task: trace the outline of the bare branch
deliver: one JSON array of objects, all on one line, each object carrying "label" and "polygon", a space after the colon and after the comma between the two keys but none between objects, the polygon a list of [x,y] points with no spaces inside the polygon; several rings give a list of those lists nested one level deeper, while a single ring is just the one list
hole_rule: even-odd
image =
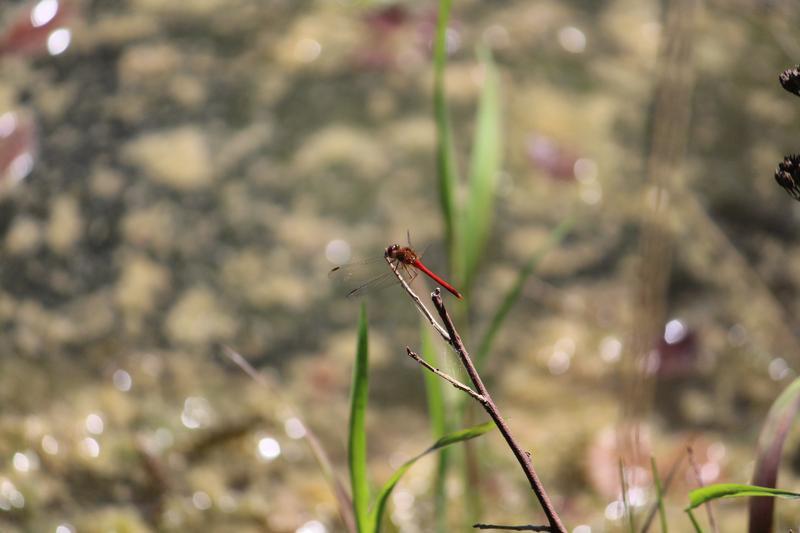
[{"label": "bare branch", "polygon": [[485,403],[486,399],[466,385],[431,365],[417,354],[407,347],[407,354],[421,365],[430,371],[448,382],[458,389],[468,394],[481,404]]},{"label": "bare branch", "polygon": [[485,399],[481,404],[497,426],[524,472],[547,518],[550,531],[557,533],[568,533],[561,521],[533,467],[529,453],[525,452],[512,435],[510,429],[494,403],[489,392],[485,386],[464,345],[445,306],[441,295],[441,291],[437,288],[432,294],[432,301],[446,329],[451,345],[458,355],[461,362],[468,374],[478,394]]},{"label": "bare branch", "polygon": [[410,296],[419,310],[431,324],[434,328],[446,342],[450,343],[450,337],[445,329],[438,323],[419,297],[414,292],[398,270],[395,264],[390,258],[386,257],[385,259],[405,290]]}]

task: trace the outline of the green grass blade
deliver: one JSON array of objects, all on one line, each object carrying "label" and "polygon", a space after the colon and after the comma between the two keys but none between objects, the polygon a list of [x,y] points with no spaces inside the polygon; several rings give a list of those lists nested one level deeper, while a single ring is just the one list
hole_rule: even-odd
[{"label": "green grass blade", "polygon": [[482,47],[477,50],[483,67],[484,77],[483,86],[475,126],[470,168],[467,207],[464,213],[464,226],[461,232],[464,257],[464,277],[462,281],[465,291],[469,291],[490,233],[495,203],[497,183],[502,153],[502,139],[500,123],[500,113],[499,78],[489,48]]},{"label": "green grass blade", "polygon": [[455,263],[457,256],[455,252],[459,249],[458,244],[457,226],[458,210],[456,199],[456,192],[459,181],[452,130],[450,121],[445,88],[445,70],[447,55],[447,27],[450,15],[452,0],[440,0],[436,35],[434,46],[434,109],[437,137],[436,159],[439,190],[440,205],[444,221],[448,253],[450,258],[452,271],[456,273],[459,268]]},{"label": "green grass blade", "polygon": [[388,481],[383,486],[377,498],[375,507],[370,517],[371,531],[379,532],[389,496],[398,482],[402,477],[411,467],[418,460],[426,455],[455,443],[465,441],[477,437],[486,433],[495,427],[491,421],[480,425],[447,434],[436,441],[433,445],[423,452],[405,463],[395,471]]},{"label": "green grass blade", "polygon": [[489,354],[494,340],[510,311],[519,298],[525,283],[538,266],[540,262],[550,249],[558,245],[569,232],[574,224],[574,219],[570,217],[561,223],[553,230],[547,243],[532,255],[519,272],[515,281],[506,293],[501,303],[492,318],[489,326],[484,334],[475,357],[475,363],[478,369],[482,369]]},{"label": "green grass blade", "polygon": [[[429,417],[431,421],[431,428],[435,439],[447,434],[449,427],[446,409],[446,401],[443,381],[430,372],[423,372],[425,383]],[[438,460],[433,489],[436,531],[440,533],[447,533],[447,496],[445,483],[451,462],[451,454],[449,449],[442,449],[438,456]],[[430,327],[427,321],[421,320],[421,345],[422,357],[434,367],[438,367],[435,344],[430,333]]]},{"label": "green grass blade", "polygon": [[633,512],[628,499],[628,488],[625,474],[625,470],[622,458],[620,456],[618,463],[618,471],[621,485],[622,499],[625,513],[628,518],[628,529],[630,533],[635,533],[635,526]]},{"label": "green grass blade", "polygon": [[369,509],[369,488],[367,474],[367,459],[366,416],[368,389],[368,330],[366,310],[366,306],[362,303],[358,325],[358,337],[356,357],[353,375],[349,429],[348,455],[351,483],[351,490],[354,509],[359,532],[366,532]]},{"label": "green grass blade", "polygon": [[656,491],[656,495],[659,515],[661,530],[662,533],[668,533],[668,528],[664,503],[664,497],[661,480],[658,471],[655,458],[651,456],[651,466],[654,484]]},{"label": "green grass blade", "polygon": [[[429,415],[431,420],[432,432],[436,438],[440,437],[448,432],[448,422],[446,414],[446,406],[445,393],[442,380],[434,374],[430,372],[423,372],[425,383]],[[423,358],[433,366],[437,368],[440,366],[436,352],[436,347],[430,332],[430,325],[426,320],[421,320],[420,337],[421,335],[421,350]]]},{"label": "green grass blade", "polygon": [[689,495],[690,503],[686,510],[693,509],[709,501],[722,498],[747,497],[759,496],[776,497],[786,499],[800,499],[800,493],[779,489],[741,484],[725,483],[706,486],[691,491]]},{"label": "green grass blade", "polygon": [[696,533],[703,533],[703,531],[691,510],[692,509],[686,509],[686,512],[693,526]]}]

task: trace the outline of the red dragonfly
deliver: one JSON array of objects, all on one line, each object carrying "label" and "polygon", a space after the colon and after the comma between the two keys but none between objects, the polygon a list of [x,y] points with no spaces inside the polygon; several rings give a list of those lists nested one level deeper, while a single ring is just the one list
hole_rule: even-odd
[{"label": "red dragonfly", "polygon": [[[401,272],[406,274],[407,281],[413,280],[417,275],[421,271],[439,285],[451,293],[460,300],[463,296],[450,284],[427,267],[421,260],[421,256],[410,247],[392,244],[384,251],[384,258],[390,260],[393,266]],[[397,282],[393,272],[387,272],[351,290],[346,296],[350,297],[359,296],[368,290],[386,286]],[[350,269],[350,265],[333,267],[330,274],[335,276],[342,272],[346,274]]]}]

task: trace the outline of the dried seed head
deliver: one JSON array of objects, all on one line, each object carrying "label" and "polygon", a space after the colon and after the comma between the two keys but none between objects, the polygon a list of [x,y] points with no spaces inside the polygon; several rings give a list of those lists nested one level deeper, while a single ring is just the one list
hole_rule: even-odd
[{"label": "dried seed head", "polygon": [[775,178],[778,184],[786,190],[791,196],[800,202],[800,155],[794,154],[783,157],[785,158],[778,166],[775,173]]},{"label": "dried seed head", "polygon": [[779,80],[784,89],[800,97],[800,64],[797,67],[786,70],[779,75]]}]

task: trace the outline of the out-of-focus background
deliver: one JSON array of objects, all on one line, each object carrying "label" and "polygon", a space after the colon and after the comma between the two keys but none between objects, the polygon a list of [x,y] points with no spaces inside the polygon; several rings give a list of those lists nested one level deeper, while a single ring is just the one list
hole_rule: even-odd
[{"label": "out-of-focus background", "polygon": [[[328,273],[333,265],[380,255],[387,244],[411,239],[435,270],[448,271],[435,165],[432,48],[437,16],[436,2],[70,0],[2,1],[0,17],[0,530],[14,532],[259,531],[317,533],[342,530],[334,497],[302,438],[304,422],[315,431],[344,478],[349,393],[358,305]],[[780,88],[776,74],[800,61],[800,7],[788,0],[653,1],[455,0],[449,28],[446,84],[459,165],[468,164],[475,113],[484,76],[475,47],[491,49],[500,76],[503,150],[493,228],[463,326],[468,341],[477,339],[521,267],[563,220],[575,219],[569,235],[545,256],[497,338],[486,372],[491,388],[572,531],[617,531],[625,527],[619,500],[618,457],[633,471],[629,503],[643,515],[653,500],[649,456],[665,471],[682,461],[666,502],[674,531],[690,530],[681,510],[698,479],[684,459],[689,442],[702,482],[747,482],[751,477],[758,433],[770,403],[798,372],[798,291],[800,287],[800,207],[775,185],[771,173],[785,153],[800,150],[800,100]],[[419,316],[398,286],[365,296],[370,322],[369,470],[377,483],[432,441],[421,371],[403,352],[419,344]],[[541,524],[539,510],[500,436],[491,433],[480,441],[482,521]],[[433,458],[413,467],[393,494],[389,531],[431,531]],[[453,531],[464,529],[464,476],[455,468],[448,483]],[[222,356],[222,345],[232,346],[269,377],[262,388]],[[800,467],[798,439],[788,439],[779,486],[795,487]],[[722,530],[742,530],[746,508],[739,502],[716,509]],[[791,502],[778,505],[778,524],[796,526],[798,510]]]}]

